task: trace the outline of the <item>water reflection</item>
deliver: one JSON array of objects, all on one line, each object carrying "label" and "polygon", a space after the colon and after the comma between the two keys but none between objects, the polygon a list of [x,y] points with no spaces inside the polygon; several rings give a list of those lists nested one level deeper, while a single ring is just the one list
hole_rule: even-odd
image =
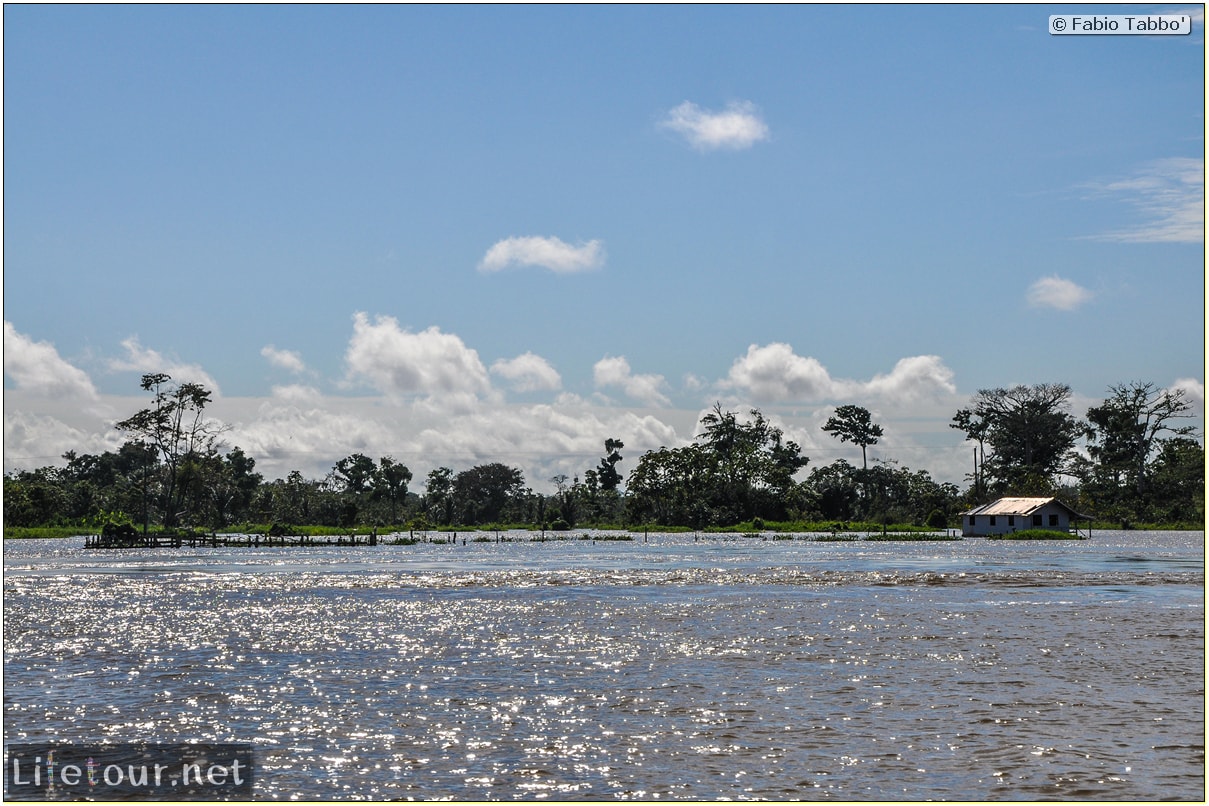
[{"label": "water reflection", "polygon": [[662,536],[646,544],[569,543],[203,551],[99,557],[70,547],[5,546],[5,740],[250,741],[258,747],[257,795],[264,798],[645,799],[1194,799],[1203,795],[1203,540],[1176,535],[1139,547],[1104,542],[1024,547],[996,542],[872,545]]}]

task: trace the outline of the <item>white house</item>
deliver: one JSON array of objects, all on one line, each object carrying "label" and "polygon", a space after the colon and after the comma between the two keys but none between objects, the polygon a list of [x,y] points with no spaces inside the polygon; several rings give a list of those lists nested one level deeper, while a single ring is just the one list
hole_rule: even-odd
[{"label": "white house", "polygon": [[1015,497],[1000,499],[962,513],[962,536],[977,536],[1000,535],[1026,529],[1047,529],[1068,532],[1078,520],[1090,521],[1089,516],[1078,513],[1056,498],[1030,498]]}]

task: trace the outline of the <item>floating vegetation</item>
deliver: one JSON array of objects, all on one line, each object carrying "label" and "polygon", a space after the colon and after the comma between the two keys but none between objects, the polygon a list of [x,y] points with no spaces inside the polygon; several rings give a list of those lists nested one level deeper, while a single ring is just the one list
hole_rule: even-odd
[{"label": "floating vegetation", "polygon": [[1005,534],[986,536],[990,540],[1085,540],[1086,536],[1079,534],[1050,529],[1028,529]]}]

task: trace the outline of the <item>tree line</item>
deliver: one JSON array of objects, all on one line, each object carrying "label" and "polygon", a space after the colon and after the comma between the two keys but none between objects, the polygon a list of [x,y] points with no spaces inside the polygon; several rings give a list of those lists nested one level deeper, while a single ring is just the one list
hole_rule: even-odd
[{"label": "tree line", "polygon": [[607,438],[599,462],[573,477],[553,476],[554,493],[535,493],[519,469],[497,461],[464,469],[434,468],[415,491],[412,471],[394,457],[355,453],[338,461],[322,479],[307,479],[297,471],[267,482],[244,450],[222,443],[228,427],[204,416],[211,392],[198,383],[176,383],[165,373],[144,374],[140,387],[151,395],[150,405],[115,425],[127,438],[118,450],[95,455],[64,453],[65,465],[5,474],[4,518],[11,526],[98,525],[109,520],[150,527],[218,529],[246,523],[435,527],[512,524],[555,529],[598,524],[704,527],[766,522],[805,521],[875,522],[945,527],[964,509],[1004,495],[1056,495],[1081,512],[1119,524],[1202,524],[1204,515],[1204,452],[1194,428],[1181,422],[1193,415],[1183,392],[1140,381],[1118,385],[1080,421],[1070,413],[1071,387],[1053,383],[980,390],[949,424],[972,444],[972,470],[965,490],[888,459],[869,460],[868,451],[885,433],[866,408],[840,405],[821,430],[862,450],[859,468],[843,459],[812,468],[800,447],[755,408],[742,415],[716,404],[700,421],[701,431],[689,445],[646,451],[625,478],[621,472],[623,441]]}]

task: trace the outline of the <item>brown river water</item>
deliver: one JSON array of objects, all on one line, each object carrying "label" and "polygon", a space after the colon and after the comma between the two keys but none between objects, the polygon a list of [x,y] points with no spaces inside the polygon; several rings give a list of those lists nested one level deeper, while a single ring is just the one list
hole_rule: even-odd
[{"label": "brown river water", "polygon": [[656,800],[1203,800],[1205,796],[1204,534],[1200,532],[1104,532],[1087,541],[818,542],[729,536],[637,535],[633,542],[527,540],[446,545],[86,551],[82,540],[6,541],[4,559],[4,742],[247,742],[255,747],[255,799]]}]

